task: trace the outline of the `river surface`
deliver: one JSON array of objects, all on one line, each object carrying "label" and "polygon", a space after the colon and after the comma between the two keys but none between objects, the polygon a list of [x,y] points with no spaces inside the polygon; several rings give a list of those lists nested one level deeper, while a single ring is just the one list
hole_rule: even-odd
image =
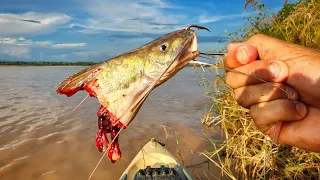
[{"label": "river surface", "polygon": [[[71,97],[56,94],[55,89],[60,81],[85,67],[22,67],[14,66],[6,67],[2,66],[0,70],[0,179],[87,179],[100,158],[102,154],[94,146],[95,135],[98,130],[96,112],[100,106],[96,98],[88,98],[79,108],[72,112],[73,108],[86,96],[85,92],[78,93]],[[208,99],[204,97],[204,88],[199,85],[200,76],[198,71],[193,73],[188,66],[171,79],[151,92],[149,96],[134,120],[127,129],[121,132],[119,139],[122,158],[113,165],[106,156],[102,161],[91,179],[118,179],[142,146],[153,137],[166,144],[166,148],[187,166],[203,162],[205,158],[197,153],[206,150],[212,151],[212,147],[203,134],[217,138],[221,136],[218,128],[209,128],[201,124],[200,117],[209,103]],[[188,168],[195,177],[203,179],[213,179],[213,175],[219,177],[220,172],[211,164],[205,164]],[[163,126],[169,134],[167,138]],[[177,153],[178,148],[182,158]]]}]

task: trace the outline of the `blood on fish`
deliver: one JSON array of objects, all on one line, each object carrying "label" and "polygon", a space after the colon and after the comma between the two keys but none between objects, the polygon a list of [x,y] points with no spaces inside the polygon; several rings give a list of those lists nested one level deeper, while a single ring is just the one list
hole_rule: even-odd
[{"label": "blood on fish", "polygon": [[[101,105],[101,106],[97,112],[98,120],[98,130],[96,134],[95,146],[97,147],[100,152],[102,152],[107,149],[109,145],[110,145],[108,156],[113,164],[114,163],[121,158],[121,152],[119,146],[118,137],[114,140],[112,144],[110,144],[106,134],[111,133],[111,141],[113,140],[121,128],[126,128],[126,126],[121,123],[117,117],[107,110],[107,108]],[[96,91],[100,86],[96,83],[97,79],[93,79],[89,78],[91,80],[84,81],[81,85],[77,86],[72,86],[73,82],[72,79],[68,79],[68,81],[65,86],[60,87],[57,91],[58,93],[65,94],[69,97],[73,95],[80,90],[84,90],[92,97],[96,97]],[[99,71],[101,70],[97,68],[92,76]]]},{"label": "blood on fish", "polygon": [[108,152],[108,156],[112,163],[114,163],[119,159],[121,158],[121,153],[118,140],[118,137],[116,137],[117,134],[123,126],[119,119],[117,118],[111,113],[105,107],[101,106],[97,113],[98,119],[98,128],[99,128],[97,133],[96,136],[95,144],[99,151],[101,152],[107,149],[108,148],[109,142],[107,138],[107,134],[110,133],[111,135],[111,141],[113,141],[113,143],[109,145],[111,146]]}]

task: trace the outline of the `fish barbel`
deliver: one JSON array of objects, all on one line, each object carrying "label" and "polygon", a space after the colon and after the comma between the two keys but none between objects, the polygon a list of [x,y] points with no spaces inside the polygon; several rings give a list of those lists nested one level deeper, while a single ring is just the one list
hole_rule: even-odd
[{"label": "fish barbel", "polygon": [[98,125],[99,129],[96,136],[96,145],[100,151],[105,151],[109,144],[107,137],[107,133],[111,133],[111,140],[115,138],[107,155],[113,163],[121,157],[117,134],[121,128],[126,128],[132,121],[150,92],[156,87],[160,85],[175,75],[180,70],[199,55],[196,32],[190,28],[195,27],[199,29],[207,29],[203,27],[195,25],[190,25],[187,28],[169,33],[138,48],[101,63],[91,66],[80,71],[69,77],[60,83],[56,91],[60,94],[71,96],[80,90],[86,90],[90,96],[95,97],[99,100],[101,106],[97,113],[98,117]]}]

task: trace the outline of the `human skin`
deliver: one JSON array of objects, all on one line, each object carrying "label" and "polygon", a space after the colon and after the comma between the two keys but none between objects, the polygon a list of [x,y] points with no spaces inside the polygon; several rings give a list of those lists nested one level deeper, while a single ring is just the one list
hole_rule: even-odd
[{"label": "human skin", "polygon": [[243,72],[267,81],[267,83],[242,74],[231,71],[227,72],[227,84],[234,89],[235,94],[235,98],[240,105],[250,109],[250,114],[259,130],[265,134],[273,138],[274,130],[274,123],[276,123],[275,142],[281,144],[286,144],[316,152],[320,152],[320,51],[303,47],[263,35],[257,34],[241,44],[229,44],[228,49],[228,53],[225,58],[225,66],[231,69]]}]

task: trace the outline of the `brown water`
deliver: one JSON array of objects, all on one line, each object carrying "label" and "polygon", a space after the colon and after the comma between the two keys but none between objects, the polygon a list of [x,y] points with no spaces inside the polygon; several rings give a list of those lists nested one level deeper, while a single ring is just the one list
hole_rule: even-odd
[{"label": "brown water", "polygon": [[[73,113],[72,109],[87,95],[83,92],[79,93],[70,98],[56,94],[55,89],[60,81],[84,67],[0,67],[0,179],[87,179],[98,161],[102,154],[94,147],[95,134],[97,130],[97,119],[96,115],[99,105],[95,98],[89,98]],[[180,151],[185,165],[203,162],[205,158],[196,153],[205,150],[212,150],[212,147],[202,134],[203,131],[210,136],[219,137],[220,133],[219,129],[208,128],[200,124],[200,116],[209,101],[204,96],[204,88],[198,85],[199,73],[192,73],[190,68],[185,68],[174,77],[164,84],[153,91],[144,104],[135,119],[126,130],[122,131],[120,138],[120,148],[122,152],[122,158],[113,165],[106,156],[99,166],[92,179],[118,179],[122,173],[143,145],[153,137],[165,143],[170,152],[180,159],[176,149]],[[189,169],[195,177],[203,179],[213,179],[212,174],[219,177],[219,171],[213,165],[203,164]],[[162,125],[164,125],[169,133],[167,140]],[[194,152],[193,157],[190,150]]]}]

